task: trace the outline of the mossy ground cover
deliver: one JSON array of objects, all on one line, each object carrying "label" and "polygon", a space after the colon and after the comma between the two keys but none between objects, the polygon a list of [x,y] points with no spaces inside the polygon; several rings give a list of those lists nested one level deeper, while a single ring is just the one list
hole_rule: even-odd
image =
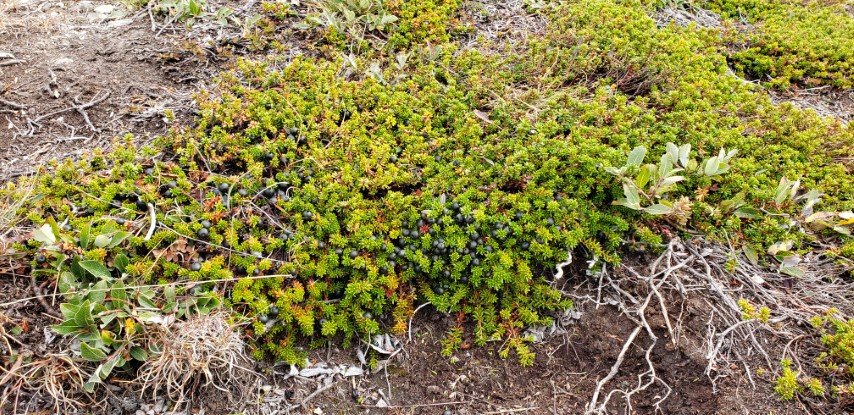
[{"label": "mossy ground cover", "polygon": [[[617,263],[635,250],[654,251],[679,234],[699,234],[757,254],[756,260],[777,268],[787,253],[810,251],[818,240],[828,255],[852,256],[846,212],[854,208],[850,155],[854,152],[853,128],[785,105],[773,106],[767,97],[727,73],[727,57],[715,32],[670,26],[658,28],[650,16],[652,9],[637,2],[597,0],[540,9],[550,20],[545,37],[528,41],[520,56],[498,56],[460,47],[459,38],[477,35],[460,22],[460,2],[446,1],[424,8],[417,2],[387,2],[383,9],[399,19],[364,39],[335,25],[304,25],[318,43],[317,55],[290,60],[240,61],[210,90],[198,92],[200,110],[194,126],[176,130],[146,147],[134,146],[132,136],[118,141],[114,151],[77,162],[59,162],[36,177],[6,187],[5,195],[24,203],[18,211],[40,234],[17,248],[31,260],[35,275],[57,279],[71,306],[64,306],[68,334],[81,336],[89,359],[107,362],[102,378],[115,367],[129,369],[155,351],[143,341],[145,325],[161,314],[189,315],[222,302],[246,325],[243,333],[258,357],[302,363],[305,347],[364,339],[381,332],[403,333],[416,305],[426,302],[457,317],[460,330],[451,331],[451,341],[465,335],[479,345],[502,339],[501,354],[515,352],[523,365],[533,362],[522,330],[529,325],[550,323],[551,312],[572,306],[552,285],[555,265],[570,258],[599,267]],[[290,14],[269,4],[268,26]],[[806,226],[807,215],[824,211],[822,227]],[[162,286],[128,293],[127,287],[151,283]],[[140,317],[139,308],[157,313]]]},{"label": "mossy ground cover", "polygon": [[735,70],[775,88],[784,89],[793,86],[804,88],[827,86],[843,90],[854,88],[854,22],[851,15],[851,4],[838,1],[818,1],[800,2],[778,1],[710,1],[705,5],[725,16],[729,25],[726,36],[731,45],[731,50],[728,56]]}]

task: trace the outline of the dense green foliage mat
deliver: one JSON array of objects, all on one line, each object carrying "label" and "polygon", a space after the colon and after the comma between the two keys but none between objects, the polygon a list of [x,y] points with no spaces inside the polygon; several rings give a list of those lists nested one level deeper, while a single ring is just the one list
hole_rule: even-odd
[{"label": "dense green foliage mat", "polygon": [[[659,28],[650,16],[655,9],[635,2],[598,0],[539,9],[550,20],[544,36],[530,39],[516,57],[463,48],[455,40],[477,35],[458,25],[459,2],[439,2],[432,8],[389,2],[386,11],[399,17],[379,32],[386,41],[380,45],[317,18],[301,29],[317,35],[318,53],[291,61],[239,62],[211,90],[199,92],[200,109],[194,127],[177,129],[146,148],[135,147],[131,136],[117,141],[116,150],[78,162],[60,162],[37,177],[7,188],[6,193],[22,203],[19,210],[38,231],[38,237],[18,248],[31,254],[36,274],[59,279],[67,298],[65,334],[81,336],[89,359],[108,362],[100,376],[148,355],[144,324],[163,314],[205,311],[223,302],[249,323],[244,332],[258,355],[296,363],[304,357],[302,346],[366,337],[385,331],[403,333],[416,305],[426,302],[455,316],[477,344],[504,339],[503,355],[515,350],[524,365],[533,362],[522,333],[525,326],[550,323],[551,312],[572,306],[552,285],[556,264],[568,260],[595,268],[615,263],[632,250],[654,251],[675,234],[699,234],[730,244],[753,259],[777,267],[787,253],[811,250],[813,241],[822,240],[828,255],[852,257],[854,252],[845,212],[853,209],[851,176],[852,128],[785,105],[774,106],[762,92],[727,72],[727,61],[759,62],[745,53],[729,56],[719,32],[671,25]],[[818,51],[834,69],[825,76],[812,67],[785,78],[811,76],[839,87],[849,85],[847,58]],[[286,24],[287,12],[269,5],[268,26]],[[159,283],[163,288],[131,289],[139,283]],[[805,218],[817,211],[825,212],[820,223]],[[850,17],[834,28],[848,30]],[[780,270],[797,275],[796,266]]]}]

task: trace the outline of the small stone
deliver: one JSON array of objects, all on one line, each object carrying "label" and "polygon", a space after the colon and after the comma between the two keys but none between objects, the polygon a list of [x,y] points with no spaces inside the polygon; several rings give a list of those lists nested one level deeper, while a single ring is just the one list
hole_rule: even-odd
[{"label": "small stone", "polygon": [[102,5],[95,7],[94,11],[99,14],[101,14],[106,15],[111,13],[115,10],[115,6],[107,4],[103,5]]},{"label": "small stone", "polygon": [[125,18],[127,19],[120,19],[112,21],[107,24],[108,27],[113,28],[121,27],[126,26],[132,24],[134,20],[129,18]]}]

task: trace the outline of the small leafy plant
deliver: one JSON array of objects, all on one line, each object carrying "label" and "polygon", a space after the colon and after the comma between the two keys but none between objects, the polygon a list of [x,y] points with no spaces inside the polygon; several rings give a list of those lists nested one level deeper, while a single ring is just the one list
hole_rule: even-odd
[{"label": "small leafy plant", "polygon": [[[394,23],[398,21],[397,17],[389,12],[385,7],[382,0],[314,0],[308,4],[321,11],[306,18],[307,23],[321,26],[340,34],[345,34],[355,43],[363,41],[368,34],[388,32],[392,30]],[[309,26],[299,26],[304,29]]]},{"label": "small leafy plant", "polygon": [[169,16],[170,20],[174,21],[185,22],[191,26],[195,20],[204,14],[206,9],[206,0],[150,0],[156,3],[153,7],[153,11]]},{"label": "small leafy plant", "polygon": [[[718,155],[710,158],[699,164],[691,158],[691,144],[685,144],[678,147],[674,144],[667,142],[666,151],[662,156],[658,164],[651,163],[642,164],[648,150],[642,146],[635,147],[631,152],[625,165],[619,168],[605,167],[606,171],[620,178],[622,183],[624,198],[618,199],[613,204],[654,215],[669,215],[675,218],[681,225],[685,225],[690,214],[690,201],[685,197],[670,202],[665,198],[667,194],[674,191],[677,184],[686,180],[686,176],[678,174],[684,173],[711,178],[721,175],[730,169],[729,162],[736,154],[737,150],[726,151],[722,148]],[[633,178],[628,175],[634,174]]]},{"label": "small leafy plant", "polygon": [[[50,218],[47,224],[34,231],[33,240],[42,243],[35,262],[39,265],[49,263],[50,269],[40,269],[35,273],[59,272],[59,290],[67,302],[59,306],[64,321],[51,327],[56,333],[73,338],[76,342],[78,355],[85,360],[100,364],[83,387],[89,392],[116,369],[127,368],[132,361],[145,362],[150,354],[158,352],[158,346],[147,333],[147,324],[167,325],[170,321],[188,317],[194,313],[206,313],[219,306],[219,299],[214,293],[200,293],[178,297],[175,286],[164,286],[161,295],[152,287],[127,286],[124,282],[130,259],[116,248],[130,236],[129,232],[118,229],[113,221],[97,226],[87,223],[74,238],[60,227]],[[107,260],[112,264],[112,268],[105,266]]]}]

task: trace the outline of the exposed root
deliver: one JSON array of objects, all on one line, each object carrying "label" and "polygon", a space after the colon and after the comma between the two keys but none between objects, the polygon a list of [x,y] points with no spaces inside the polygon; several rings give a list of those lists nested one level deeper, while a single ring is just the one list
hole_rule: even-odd
[{"label": "exposed root", "polygon": [[[649,277],[643,277],[632,269],[632,273],[641,281],[645,282],[650,290],[642,303],[633,296],[627,295],[632,305],[622,302],[618,304],[623,314],[636,323],[636,327],[626,341],[615,363],[606,377],[598,382],[591,399],[586,408],[585,414],[599,414],[606,413],[608,403],[615,394],[623,395],[629,414],[631,410],[631,397],[636,394],[647,389],[655,383],[661,383],[666,390],[666,394],[655,404],[656,408],[670,393],[671,389],[668,384],[656,375],[655,366],[651,358],[651,354],[658,340],[646,317],[646,311],[654,297],[657,298],[672,338],[673,331],[670,325],[663,299],[659,291],[673,272],[685,266],[687,262],[686,260],[672,267],[670,256],[666,259],[669,266],[661,271],[657,271],[659,265],[665,257],[661,257],[653,265]],[[600,403],[599,396],[605,384],[617,375],[626,353],[631,347],[643,329],[653,342],[646,350],[645,354],[648,370],[638,376],[638,385],[631,390],[617,389],[610,391]],[[612,280],[610,285],[620,291],[625,292],[617,286]],[[657,283],[654,278],[661,278]],[[647,381],[643,382],[646,376]]]},{"label": "exposed root", "polygon": [[[701,352],[690,357],[706,362],[705,373],[714,388],[721,379],[735,375],[734,370],[744,370],[752,386],[756,387],[750,362],[757,358],[774,371],[782,358],[790,358],[802,371],[811,372],[817,369],[811,356],[814,351],[799,347],[800,341],[813,334],[808,331],[810,319],[837,307],[839,318],[849,318],[854,312],[854,282],[838,277],[850,270],[851,264],[826,259],[817,254],[806,256],[801,264],[805,272],[803,277],[793,278],[775,271],[754,265],[731,250],[696,239],[686,243],[676,238],[667,247],[666,251],[647,267],[622,264],[614,272],[620,276],[614,279],[607,269],[598,274],[598,286],[589,286],[591,294],[578,299],[578,303],[591,302],[598,306],[613,305],[637,325],[626,340],[609,373],[598,381],[585,413],[607,414],[612,397],[621,396],[625,407],[631,413],[631,397],[658,384],[654,406],[657,411],[672,389],[657,374],[651,355],[659,339],[654,330],[665,330],[674,345],[692,346],[681,318],[686,307],[701,305],[701,313],[707,317],[706,333],[691,333],[693,338],[702,337]],[[638,375],[637,385],[630,389],[624,386],[606,392],[606,385],[620,373],[623,360],[633,347],[642,347],[648,370]],[[739,302],[743,298],[757,307],[766,306],[771,309],[771,317],[766,324],[753,317],[746,317]],[[760,341],[762,334],[771,335],[788,345],[782,349],[769,350],[768,342]],[[639,346],[644,336],[651,341],[646,347]],[[650,325],[649,318],[657,316],[656,324]]]}]

